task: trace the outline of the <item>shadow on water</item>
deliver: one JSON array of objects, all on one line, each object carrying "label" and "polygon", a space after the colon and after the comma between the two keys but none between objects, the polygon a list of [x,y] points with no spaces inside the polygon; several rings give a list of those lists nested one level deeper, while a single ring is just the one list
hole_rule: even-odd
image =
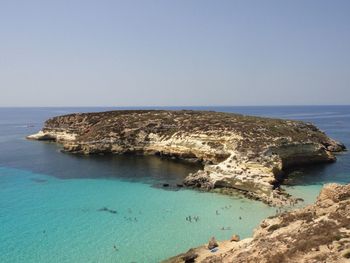
[{"label": "shadow on water", "polygon": [[53,143],[40,142],[36,141],[19,140],[2,144],[2,150],[7,153],[0,158],[0,164],[9,167],[28,170],[37,173],[41,173],[63,179],[80,179],[87,178],[96,179],[100,178],[107,179],[119,179],[129,181],[143,182],[157,185],[170,184],[173,186],[177,184],[181,184],[184,178],[190,173],[202,168],[202,165],[195,163],[189,163],[184,161],[154,156],[142,156],[129,154],[125,155],[101,155],[83,156],[60,152],[60,147]]},{"label": "shadow on water", "polygon": [[338,156],[338,161],[334,163],[315,164],[307,166],[299,167],[292,171],[287,171],[287,177],[284,182],[285,185],[293,186],[302,185],[306,186],[309,185],[321,185],[327,183],[335,182],[347,184],[350,180],[350,173],[349,175],[350,164],[341,159],[348,159],[349,157],[348,153],[344,153],[343,155]]},{"label": "shadow on water", "polygon": [[201,164],[195,164],[189,163],[179,160],[175,160],[153,156],[131,155],[133,154],[121,155],[86,156],[77,156],[68,154],[64,154],[65,158],[70,158],[70,164],[69,171],[52,171],[52,175],[62,179],[81,178],[117,178],[132,181],[160,182],[169,183],[181,183],[188,174],[202,168]]},{"label": "shadow on water", "polygon": [[201,164],[194,164],[178,160],[174,160],[152,156],[119,155],[91,156],[79,156],[60,152],[60,148],[57,144],[44,142],[32,141],[24,139],[27,135],[35,133],[43,126],[43,122],[50,117],[71,112],[79,112],[111,110],[107,108],[30,108],[26,109],[6,108],[0,110],[0,166],[27,170],[52,176],[62,179],[70,179],[89,178],[94,179],[103,178],[142,182],[157,185],[169,184],[171,186],[181,183],[184,178],[190,173],[202,168]]},{"label": "shadow on water", "polygon": [[[157,187],[168,183],[170,187],[181,182],[188,174],[202,168],[201,165],[188,163],[151,156],[146,157],[129,155],[113,156],[77,156],[61,153],[56,144],[45,143],[25,140],[25,136],[36,132],[43,126],[43,122],[50,117],[71,112],[85,112],[111,110],[110,108],[9,108],[0,109],[0,166],[9,167],[28,170],[53,176],[63,179],[82,178],[115,178],[132,181],[147,182]],[[294,119],[313,122],[330,136],[345,143],[348,149],[350,148],[350,106],[273,106],[269,107],[185,107],[188,109],[225,111],[253,115]],[[321,184],[331,182],[345,183],[350,182],[350,151],[337,155],[338,161],[333,164],[323,164],[299,168],[300,172],[290,176],[286,183],[290,185],[304,185]],[[165,109],[183,109],[183,107],[174,107]]]}]

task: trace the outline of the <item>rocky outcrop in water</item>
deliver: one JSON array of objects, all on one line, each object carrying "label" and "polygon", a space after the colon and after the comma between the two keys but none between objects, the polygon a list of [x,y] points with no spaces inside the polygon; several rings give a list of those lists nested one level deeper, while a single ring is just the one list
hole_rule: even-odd
[{"label": "rocky outcrop in water", "polygon": [[[252,238],[248,238],[237,242],[231,241],[219,242],[218,249],[214,254],[205,246],[191,249],[189,254],[194,255],[191,262],[214,263],[224,263],[228,262],[243,263],[251,262],[254,263],[316,263],[325,262],[330,263],[334,262],[341,263],[350,262],[350,184],[346,185],[330,184],[323,188],[315,204],[291,212],[287,212],[264,220],[256,230]],[[164,263],[180,263],[185,262],[184,257],[185,253],[164,261]]]},{"label": "rocky outcrop in water", "polygon": [[63,151],[78,154],[120,154],[127,153],[160,155],[204,163],[204,169],[188,176],[184,181],[184,185],[207,190],[214,189],[236,189],[251,197],[261,200],[270,204],[284,204],[291,199],[278,189],[285,170],[289,168],[306,164],[335,161],[334,153],[345,149],[344,145],[331,139],[312,124],[296,121],[273,119],[218,112],[202,111],[129,110],[92,113],[73,114],[55,117],[46,121],[43,130],[36,134],[27,137],[31,139],[55,141],[63,145]]}]

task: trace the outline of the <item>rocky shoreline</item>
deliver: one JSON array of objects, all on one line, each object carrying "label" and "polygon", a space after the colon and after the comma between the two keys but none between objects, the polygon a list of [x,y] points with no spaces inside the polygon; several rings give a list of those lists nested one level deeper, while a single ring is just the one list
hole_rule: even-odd
[{"label": "rocky shoreline", "polygon": [[321,191],[315,204],[289,212],[285,212],[278,215],[265,219],[258,227],[255,231],[253,237],[241,240],[237,235],[233,235],[231,240],[217,242],[215,238],[211,238],[208,245],[204,245],[197,248],[193,248],[186,252],[162,262],[165,263],[181,263],[185,262],[220,263],[231,262],[244,263],[248,262],[267,263],[298,263],[325,262],[330,263],[334,262],[341,263],[350,262],[350,185],[327,184]]},{"label": "rocky shoreline", "polygon": [[28,136],[27,139],[54,141],[63,145],[63,151],[76,154],[122,154],[127,153],[156,155],[182,159],[189,161],[203,163],[205,168],[187,176],[184,181],[184,186],[207,190],[215,189],[222,192],[239,191],[247,196],[264,202],[271,205],[284,205],[293,203],[297,200],[283,192],[280,186],[285,175],[285,170],[304,165],[326,162],[332,162],[336,160],[334,153],[345,150],[345,146],[329,137],[312,124],[296,121],[256,117],[237,114],[203,111],[130,110],[73,114],[55,117],[46,121],[43,129],[36,134]]}]

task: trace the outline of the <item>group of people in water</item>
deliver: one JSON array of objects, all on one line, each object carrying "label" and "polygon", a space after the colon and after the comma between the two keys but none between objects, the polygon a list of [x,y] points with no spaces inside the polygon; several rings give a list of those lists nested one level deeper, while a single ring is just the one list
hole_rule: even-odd
[{"label": "group of people in water", "polygon": [[138,220],[135,216],[134,218],[132,217],[128,217],[124,216],[124,219],[130,222],[138,222]]},{"label": "group of people in water", "polygon": [[[103,207],[101,208],[96,211],[104,212],[108,212],[112,214],[118,214],[117,210],[110,209],[106,207]],[[123,218],[129,222],[138,222],[138,221],[137,217],[129,216],[130,217],[124,216],[125,217]],[[132,208],[128,208],[127,212],[129,213],[127,214],[131,214],[133,213],[131,209]],[[139,215],[143,214],[141,213],[143,212],[139,211]]]},{"label": "group of people in water", "polygon": [[278,215],[283,213],[287,211],[287,210],[281,207],[278,207],[276,210],[275,214]]},{"label": "group of people in water", "polygon": [[188,216],[186,217],[186,221],[187,221],[191,223],[192,221],[192,220],[196,222],[200,221],[199,220],[199,216]]}]

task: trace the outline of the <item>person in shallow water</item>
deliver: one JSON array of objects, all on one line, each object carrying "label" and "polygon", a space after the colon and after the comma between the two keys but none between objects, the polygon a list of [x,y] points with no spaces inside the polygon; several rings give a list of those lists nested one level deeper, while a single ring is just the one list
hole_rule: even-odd
[{"label": "person in shallow water", "polygon": [[192,222],[192,218],[195,222],[198,222],[199,218],[199,216],[192,216],[194,217],[190,216],[187,216],[186,219],[186,221]]}]

